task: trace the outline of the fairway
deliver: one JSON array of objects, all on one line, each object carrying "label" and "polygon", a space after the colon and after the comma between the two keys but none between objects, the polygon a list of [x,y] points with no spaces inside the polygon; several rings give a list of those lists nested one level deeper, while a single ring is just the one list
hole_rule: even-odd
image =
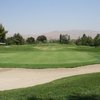
[{"label": "fairway", "polygon": [[89,47],[83,46],[84,47],[80,46],[65,45],[55,44],[39,44],[37,45],[31,45],[13,46],[0,46],[0,67],[16,67],[33,68],[45,68],[68,67],[74,67],[83,65],[92,64],[100,63],[100,56],[99,58],[100,52],[100,48]]}]

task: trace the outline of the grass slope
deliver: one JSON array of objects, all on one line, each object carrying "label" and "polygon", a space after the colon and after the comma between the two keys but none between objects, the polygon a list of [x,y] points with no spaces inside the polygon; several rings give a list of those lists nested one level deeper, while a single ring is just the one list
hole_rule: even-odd
[{"label": "grass slope", "polygon": [[17,67],[34,68],[43,68],[66,67],[74,67],[83,65],[92,64],[100,63],[100,48],[89,47],[79,46],[64,45],[56,44],[40,44],[36,45],[32,45],[14,46],[0,46],[0,67]]},{"label": "grass slope", "polygon": [[0,100],[100,100],[100,73],[95,73],[93,74],[80,75],[66,78],[65,78],[54,81],[47,84],[37,86],[24,89],[13,90],[0,92]]}]

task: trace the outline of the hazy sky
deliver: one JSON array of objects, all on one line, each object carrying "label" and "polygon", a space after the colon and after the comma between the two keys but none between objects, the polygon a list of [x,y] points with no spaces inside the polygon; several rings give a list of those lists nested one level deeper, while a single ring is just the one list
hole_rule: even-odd
[{"label": "hazy sky", "polygon": [[51,31],[57,30],[61,30],[63,31],[75,29],[84,30],[95,30],[100,31],[100,0],[0,0],[0,23],[1,23],[6,27],[9,32],[10,33],[14,33],[16,32],[32,34],[33,33],[39,33]]}]

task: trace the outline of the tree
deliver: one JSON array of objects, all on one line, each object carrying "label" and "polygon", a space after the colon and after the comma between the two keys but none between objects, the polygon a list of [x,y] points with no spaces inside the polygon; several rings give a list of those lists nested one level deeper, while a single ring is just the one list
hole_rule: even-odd
[{"label": "tree", "polygon": [[93,46],[94,45],[94,41],[93,41],[92,37],[88,36],[87,39],[87,45],[89,46]]},{"label": "tree", "polygon": [[82,37],[77,39],[76,41],[76,45],[80,45],[93,46],[94,45],[94,41],[93,41],[92,37],[88,36],[88,38],[84,33]]},{"label": "tree", "polygon": [[16,34],[14,34],[13,39],[14,44],[19,45],[23,45],[25,42],[24,38],[18,33]]},{"label": "tree", "polygon": [[9,45],[15,44],[14,43],[13,37],[8,37],[6,40],[6,44]]},{"label": "tree", "polygon": [[82,45],[88,45],[87,42],[87,38],[86,34],[83,34],[82,38],[81,39]]},{"label": "tree", "polygon": [[82,45],[82,42],[80,36],[76,41],[76,45]]},{"label": "tree", "polygon": [[30,38],[27,38],[26,42],[29,44],[31,44],[35,43],[35,39],[32,37],[28,37]]},{"label": "tree", "polygon": [[70,35],[65,34],[65,35],[60,34],[60,43],[68,44],[70,41]]},{"label": "tree", "polygon": [[47,40],[46,36],[42,35],[37,37],[37,42],[42,42],[43,43],[47,42]]},{"label": "tree", "polygon": [[59,39],[60,37],[60,44],[62,41],[62,35],[61,33]]},{"label": "tree", "polygon": [[100,46],[100,34],[97,34],[95,38],[94,39],[94,46],[96,47]]},{"label": "tree", "polygon": [[0,42],[3,42],[4,43],[6,39],[5,40],[6,36],[6,35],[8,31],[4,30],[6,29],[1,25],[3,24],[0,24]]}]

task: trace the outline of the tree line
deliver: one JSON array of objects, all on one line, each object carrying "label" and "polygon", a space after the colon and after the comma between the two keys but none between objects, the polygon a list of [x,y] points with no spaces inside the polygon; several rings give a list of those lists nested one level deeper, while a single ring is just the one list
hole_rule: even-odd
[{"label": "tree line", "polygon": [[73,43],[77,45],[91,46],[95,46],[96,47],[100,46],[100,34],[98,34],[93,38],[90,36],[85,35],[87,34],[83,34],[83,36],[78,38],[79,39],[71,40],[69,35],[62,35],[61,33],[60,38],[60,43],[66,44],[70,44]]},{"label": "tree line", "polygon": [[8,37],[5,42],[6,42],[7,45],[19,45],[30,44],[41,43],[39,42],[44,43],[48,42],[47,41],[47,40],[46,36],[42,35],[38,36],[36,40],[35,39],[34,37],[29,37],[25,40],[22,36],[21,34],[17,33],[15,33],[12,37]]},{"label": "tree line", "polygon": [[7,32],[1,23],[0,25],[0,43],[6,43],[8,45],[18,45],[31,44],[42,42],[42,43],[46,43],[47,41],[47,40],[46,36],[42,35],[38,36],[36,40],[35,39],[34,37],[29,37],[26,39],[24,39],[22,35],[20,33],[16,33],[11,37],[6,38],[6,33],[7,35],[8,31]]},{"label": "tree line", "polygon": [[33,37],[29,37],[26,39],[23,38],[21,34],[17,33],[16,33],[11,37],[6,38],[6,33],[7,35],[8,31],[7,32],[1,23],[0,25],[0,43],[6,43],[8,45],[21,45],[28,44],[41,43],[39,42],[44,43],[50,42],[54,43],[69,44],[83,45],[86,46],[93,46],[97,47],[100,46],[100,34],[98,34],[93,38],[90,36],[85,35],[87,34],[83,34],[83,36],[78,38],[79,39],[74,39],[74,40],[70,38],[70,35],[66,34],[65,35],[61,34],[60,35],[58,40],[50,40],[48,41],[46,36],[42,35],[38,36],[36,39]]}]

